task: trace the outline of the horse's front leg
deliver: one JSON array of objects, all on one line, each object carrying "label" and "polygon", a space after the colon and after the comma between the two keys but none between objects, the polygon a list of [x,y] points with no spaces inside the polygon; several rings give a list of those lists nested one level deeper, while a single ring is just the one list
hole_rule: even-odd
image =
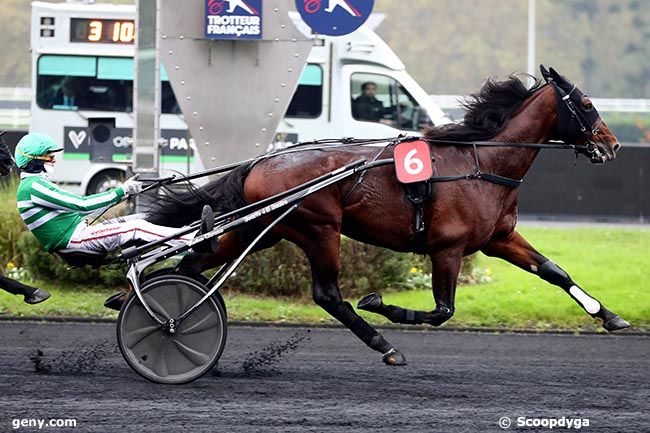
[{"label": "horse's front leg", "polygon": [[435,326],[439,326],[448,320],[453,316],[457,280],[462,261],[462,251],[458,249],[447,249],[430,254],[432,265],[433,294],[437,308],[430,312],[413,310],[393,305],[384,305],[380,295],[372,293],[360,300],[357,307],[361,309],[383,315],[394,323],[411,324],[420,324],[425,323]]},{"label": "horse's front leg", "polygon": [[553,262],[538,252],[516,231],[512,231],[506,236],[494,238],[481,250],[485,255],[498,257],[538,276],[549,283],[560,287],[566,292],[589,314],[593,317],[602,319],[604,328],[610,332],[630,327],[629,323],[607,309],[595,298],[588,294],[577,284],[571,278],[567,273]]}]

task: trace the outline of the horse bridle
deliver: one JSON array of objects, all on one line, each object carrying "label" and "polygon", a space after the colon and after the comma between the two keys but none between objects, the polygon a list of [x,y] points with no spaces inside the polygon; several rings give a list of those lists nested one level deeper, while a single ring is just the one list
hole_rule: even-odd
[{"label": "horse bridle", "polygon": [[587,95],[582,93],[574,83],[568,93],[557,83],[551,77],[547,81],[553,87],[557,97],[558,115],[558,133],[567,138],[571,141],[581,137],[586,139],[587,143],[579,152],[591,156],[601,157],[602,155],[600,151],[596,146],[594,139],[598,134],[603,122],[595,108],[587,111],[582,107],[576,105],[575,98],[580,102]]}]

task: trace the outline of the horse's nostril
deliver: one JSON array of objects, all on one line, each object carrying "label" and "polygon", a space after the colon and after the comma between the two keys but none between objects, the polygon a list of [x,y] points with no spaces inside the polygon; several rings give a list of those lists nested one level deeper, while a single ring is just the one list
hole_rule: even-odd
[{"label": "horse's nostril", "polygon": [[619,150],[621,146],[620,143],[616,143],[613,147],[614,152],[618,151]]}]

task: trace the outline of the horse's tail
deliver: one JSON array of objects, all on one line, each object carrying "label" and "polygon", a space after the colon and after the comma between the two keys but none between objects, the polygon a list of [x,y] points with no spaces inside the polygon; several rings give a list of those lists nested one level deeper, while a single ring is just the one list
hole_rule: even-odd
[{"label": "horse's tail", "polygon": [[167,193],[150,205],[147,211],[146,219],[155,224],[176,227],[187,225],[200,219],[203,206],[208,204],[218,213],[228,212],[242,207],[247,204],[244,197],[243,184],[253,165],[245,164],[235,169],[222,177],[199,188],[189,185],[187,191],[183,192],[174,191],[166,188]]}]

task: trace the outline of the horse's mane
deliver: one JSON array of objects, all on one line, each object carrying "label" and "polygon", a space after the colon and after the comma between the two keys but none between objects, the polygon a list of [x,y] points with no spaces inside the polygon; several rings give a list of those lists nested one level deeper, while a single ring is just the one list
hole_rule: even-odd
[{"label": "horse's mane", "polygon": [[490,77],[477,94],[472,94],[460,103],[467,109],[463,120],[460,124],[452,124],[429,128],[425,133],[425,138],[432,140],[468,141],[488,140],[492,138],[504,129],[507,123],[529,97],[545,84],[533,77],[534,83],[529,89],[517,75],[511,75],[508,80],[498,82]]}]

